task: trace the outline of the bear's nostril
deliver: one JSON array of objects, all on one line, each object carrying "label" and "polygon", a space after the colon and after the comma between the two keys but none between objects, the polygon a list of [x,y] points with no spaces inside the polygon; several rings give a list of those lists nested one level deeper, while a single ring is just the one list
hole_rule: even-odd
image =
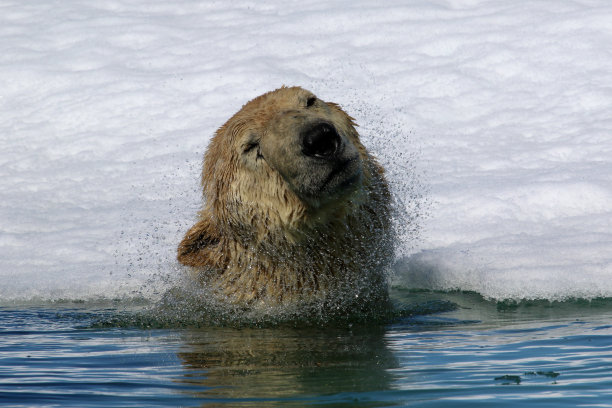
[{"label": "bear's nostril", "polygon": [[313,157],[320,157],[327,158],[333,156],[337,151],[340,145],[341,140],[335,128],[329,124],[325,123],[320,123],[309,128],[304,134],[302,142],[303,146],[302,150],[305,155]]}]

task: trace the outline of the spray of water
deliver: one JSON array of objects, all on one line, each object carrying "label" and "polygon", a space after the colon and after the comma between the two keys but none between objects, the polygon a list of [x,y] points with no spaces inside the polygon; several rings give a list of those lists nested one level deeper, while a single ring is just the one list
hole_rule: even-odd
[{"label": "spray of water", "polygon": [[[386,321],[393,317],[418,313],[419,306],[393,305],[393,302],[382,301],[373,306],[372,302],[361,302],[354,299],[364,294],[342,288],[334,288],[322,301],[299,301],[286,304],[255,307],[245,307],[225,301],[214,293],[214,289],[205,284],[194,284],[186,268],[178,267],[179,273],[174,272],[172,277],[163,281],[173,280],[173,285],[166,289],[161,299],[140,318],[152,325],[170,325],[175,324],[191,326],[203,324],[243,325],[296,324],[324,324],[334,321],[367,322]],[[349,112],[356,112],[367,124],[360,127],[362,141],[386,169],[386,175],[393,195],[392,232],[395,248],[395,257],[402,257],[411,253],[417,244],[421,221],[426,214],[427,204],[427,190],[422,181],[424,176],[417,166],[419,152],[414,135],[384,114],[369,106],[358,104],[348,107]],[[393,281],[392,268],[386,267],[385,272],[389,281]],[[432,309],[449,309],[448,303]],[[390,254],[389,265],[396,259]],[[357,287],[365,285],[356,283]]]}]

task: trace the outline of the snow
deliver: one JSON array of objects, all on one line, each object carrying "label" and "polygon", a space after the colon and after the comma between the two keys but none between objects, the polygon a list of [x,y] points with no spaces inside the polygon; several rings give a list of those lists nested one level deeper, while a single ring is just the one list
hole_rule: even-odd
[{"label": "snow", "polygon": [[604,0],[549,0],[504,2],[492,0],[402,1],[212,2],[133,0],[39,2],[0,0],[0,298],[0,302],[157,296],[182,271],[175,260],[175,247],[200,207],[199,173],[202,155],[213,132],[249,99],[283,84],[304,86],[326,100],[338,102],[358,120],[363,138],[387,167],[397,194],[418,220],[419,234],[401,240],[394,282],[405,287],[441,290],[471,290],[491,299],[612,297],[612,47],[612,4]]}]

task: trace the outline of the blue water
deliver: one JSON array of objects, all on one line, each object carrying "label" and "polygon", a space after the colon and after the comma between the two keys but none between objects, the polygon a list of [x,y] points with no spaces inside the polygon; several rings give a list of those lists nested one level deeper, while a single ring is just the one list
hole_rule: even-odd
[{"label": "blue water", "polygon": [[[165,322],[163,328],[153,328],[151,320],[138,320],[142,306],[115,304],[62,303],[0,307],[0,405],[4,407],[155,407],[159,406],[290,407],[308,406],[327,407],[438,406],[489,406],[612,407],[612,300],[502,303],[486,301],[472,293],[419,293],[397,290],[395,296],[414,309],[413,315],[385,323],[368,324],[344,322],[326,326],[224,327],[173,327]],[[432,314],[431,303],[458,305]]]}]

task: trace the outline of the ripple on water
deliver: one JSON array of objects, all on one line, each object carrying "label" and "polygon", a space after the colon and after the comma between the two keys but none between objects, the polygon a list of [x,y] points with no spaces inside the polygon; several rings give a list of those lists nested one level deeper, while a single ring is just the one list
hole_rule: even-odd
[{"label": "ripple on water", "polygon": [[558,407],[573,407],[581,404],[606,406],[612,397],[612,302],[608,300],[587,303],[578,301],[561,304],[522,303],[510,309],[468,293],[414,293],[399,291],[393,298],[411,312],[385,322],[330,321],[327,325],[280,324],[255,327],[242,325],[185,325],[178,321],[172,326],[169,315],[152,326],[145,316],[151,305],[104,305],[72,304],[0,309],[0,396],[3,406],[193,406],[207,403],[232,406],[453,406],[512,406],[537,403]]}]

